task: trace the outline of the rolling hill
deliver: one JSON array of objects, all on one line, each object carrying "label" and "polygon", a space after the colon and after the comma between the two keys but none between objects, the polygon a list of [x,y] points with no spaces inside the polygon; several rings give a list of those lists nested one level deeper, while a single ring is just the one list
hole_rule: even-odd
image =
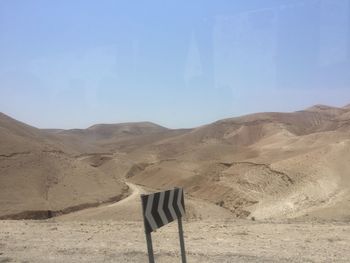
[{"label": "rolling hill", "polygon": [[86,129],[64,130],[41,130],[19,122],[3,114],[0,115],[0,217],[7,218],[32,218],[52,216],[123,198],[129,193],[125,181],[153,189],[164,189],[175,186],[184,186],[189,197],[211,203],[230,211],[233,217],[264,219],[298,218],[302,219],[315,218],[334,220],[350,220],[350,214],[350,123],[350,106],[339,108],[322,105],[317,105],[304,110],[290,113],[260,113],[222,120],[192,129],[171,130],[149,122],[116,124],[98,124]]}]

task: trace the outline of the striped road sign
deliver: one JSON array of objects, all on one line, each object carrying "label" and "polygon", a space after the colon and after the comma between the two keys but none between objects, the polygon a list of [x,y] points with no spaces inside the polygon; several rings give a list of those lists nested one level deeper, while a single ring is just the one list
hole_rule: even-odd
[{"label": "striped road sign", "polygon": [[182,188],[175,188],[167,191],[155,193],[148,195],[142,195],[143,212],[145,223],[146,232],[152,232],[157,229],[185,215],[184,197]]},{"label": "striped road sign", "polygon": [[182,222],[182,218],[185,214],[184,194],[182,188],[173,188],[175,189],[155,193],[147,195],[141,195],[142,206],[145,230],[148,251],[149,261],[150,263],[154,263],[154,259],[152,242],[151,233],[157,229],[177,219],[178,219],[178,223],[180,244],[182,261],[184,263],[186,263],[185,247],[184,242]]}]

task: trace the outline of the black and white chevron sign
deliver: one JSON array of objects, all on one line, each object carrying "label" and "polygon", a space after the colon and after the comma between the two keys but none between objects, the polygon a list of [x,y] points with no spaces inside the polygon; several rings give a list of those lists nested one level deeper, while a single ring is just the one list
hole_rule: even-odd
[{"label": "black and white chevron sign", "polygon": [[185,210],[183,190],[182,188],[177,188],[170,190],[141,196],[142,201],[143,213],[145,225],[146,232],[150,233],[159,228],[175,220],[180,218],[185,215]]}]

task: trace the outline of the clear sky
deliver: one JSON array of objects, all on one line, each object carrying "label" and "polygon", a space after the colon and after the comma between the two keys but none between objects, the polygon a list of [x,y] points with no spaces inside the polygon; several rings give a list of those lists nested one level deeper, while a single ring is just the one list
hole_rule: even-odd
[{"label": "clear sky", "polygon": [[76,0],[44,1],[34,0],[0,0],[0,111],[24,122],[42,128],[84,128],[96,123],[110,123],[136,121],[152,121],[171,128],[193,127],[220,119],[254,112],[269,111],[294,111],[319,103],[340,106],[350,103],[350,0],[254,0],[217,0],[207,1],[176,0],[172,1],[160,0],[101,1]]}]

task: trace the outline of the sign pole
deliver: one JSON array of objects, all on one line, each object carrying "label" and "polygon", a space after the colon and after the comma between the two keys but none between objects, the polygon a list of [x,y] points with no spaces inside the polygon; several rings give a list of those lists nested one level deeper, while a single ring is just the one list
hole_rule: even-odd
[{"label": "sign pole", "polygon": [[[144,216],[143,215],[144,222],[144,226],[146,239],[147,247],[148,251],[149,263],[155,263],[154,258],[153,248],[152,241],[151,232],[148,232],[147,229],[146,224],[146,220]],[[146,201],[147,200],[143,198],[144,196],[145,195],[141,195],[142,206],[143,214],[145,213]]]},{"label": "sign pole", "polygon": [[187,262],[186,259],[185,246],[183,232],[182,221],[182,217],[179,217],[178,219],[178,223],[179,235],[181,251],[182,263],[186,263]]},{"label": "sign pole", "polygon": [[144,223],[145,232],[147,244],[149,263],[155,263],[152,241],[151,233],[157,229],[177,219],[178,221],[178,226],[181,254],[182,263],[186,263],[186,256],[182,222],[182,217],[185,216],[185,210],[183,188],[174,188],[174,189],[156,193],[146,195],[142,194],[141,196],[142,206],[142,212]]},{"label": "sign pole", "polygon": [[153,263],[155,262],[154,259],[153,249],[152,242],[151,233],[147,233],[146,231],[146,235],[147,247],[148,251],[149,263]]}]

